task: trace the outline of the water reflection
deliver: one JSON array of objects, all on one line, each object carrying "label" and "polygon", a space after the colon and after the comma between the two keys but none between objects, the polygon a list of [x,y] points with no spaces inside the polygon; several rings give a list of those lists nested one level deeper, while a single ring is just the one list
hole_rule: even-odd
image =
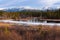
[{"label": "water reflection", "polygon": [[56,25],[60,26],[60,23],[46,23],[46,21],[37,21],[39,22],[35,21],[30,21],[32,20],[26,21],[19,21],[7,20],[0,20],[0,22],[11,23],[20,24],[31,25],[49,25],[53,26]]}]

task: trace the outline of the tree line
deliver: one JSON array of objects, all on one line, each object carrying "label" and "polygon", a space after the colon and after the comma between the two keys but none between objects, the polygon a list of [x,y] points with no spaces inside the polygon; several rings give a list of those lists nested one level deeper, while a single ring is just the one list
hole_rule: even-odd
[{"label": "tree line", "polygon": [[48,19],[60,19],[60,9],[55,9],[57,10],[43,10],[45,11],[41,10],[24,10],[16,12],[9,12],[1,10],[0,11],[0,17],[3,17],[13,19],[19,19],[21,16],[21,18],[32,17],[38,17]]}]

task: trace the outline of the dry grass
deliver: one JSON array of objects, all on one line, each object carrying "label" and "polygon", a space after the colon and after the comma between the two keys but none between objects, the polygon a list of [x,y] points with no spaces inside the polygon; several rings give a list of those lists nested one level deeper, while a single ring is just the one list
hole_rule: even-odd
[{"label": "dry grass", "polygon": [[[51,27],[51,26],[48,26],[46,25],[46,26],[39,25],[39,26],[10,25],[10,24],[4,24],[2,23],[0,24],[0,40],[60,40],[60,27],[59,26],[57,26],[56,25]],[[8,27],[5,27],[6,25],[8,25]],[[2,27],[4,25],[4,27]],[[1,26],[2,25],[2,26]]]},{"label": "dry grass", "polygon": [[4,27],[12,27],[10,26],[15,24],[7,23],[0,22],[0,28],[1,26]]}]

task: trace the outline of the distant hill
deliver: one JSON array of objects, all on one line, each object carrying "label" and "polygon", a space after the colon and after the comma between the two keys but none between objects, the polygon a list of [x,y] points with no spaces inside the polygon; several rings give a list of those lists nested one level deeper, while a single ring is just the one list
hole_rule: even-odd
[{"label": "distant hill", "polygon": [[36,12],[37,10],[37,12],[41,10],[36,9],[32,9],[20,8],[8,8],[6,9],[1,9],[1,10],[9,12],[14,12],[25,11],[32,11]]},{"label": "distant hill", "polygon": [[9,9],[4,9],[4,11],[11,12],[17,12],[25,9],[20,8],[11,8]]}]

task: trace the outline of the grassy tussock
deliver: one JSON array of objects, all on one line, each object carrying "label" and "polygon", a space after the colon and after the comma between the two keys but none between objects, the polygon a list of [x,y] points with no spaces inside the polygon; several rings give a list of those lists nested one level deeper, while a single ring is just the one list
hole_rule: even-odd
[{"label": "grassy tussock", "polygon": [[58,26],[40,26],[42,25],[36,26],[29,26],[17,25],[13,25],[10,27],[0,27],[0,40],[60,40],[60,27]]}]

